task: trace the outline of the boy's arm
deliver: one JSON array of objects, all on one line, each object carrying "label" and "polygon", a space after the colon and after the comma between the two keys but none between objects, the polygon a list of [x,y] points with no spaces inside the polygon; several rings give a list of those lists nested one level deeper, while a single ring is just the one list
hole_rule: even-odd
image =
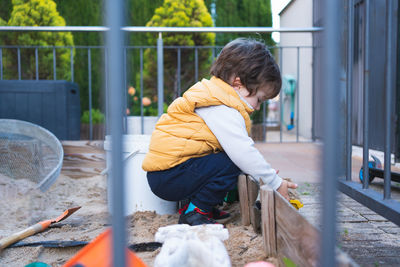
[{"label": "boy's arm", "polygon": [[204,120],[206,124],[216,137],[225,152],[230,158],[244,173],[249,174],[257,179],[262,179],[265,184],[267,184],[276,190],[282,185],[282,179],[277,175],[275,170],[267,163],[262,155],[254,146],[254,142],[248,135],[245,125],[245,121],[239,112],[232,108],[222,105],[195,109],[195,112]]}]

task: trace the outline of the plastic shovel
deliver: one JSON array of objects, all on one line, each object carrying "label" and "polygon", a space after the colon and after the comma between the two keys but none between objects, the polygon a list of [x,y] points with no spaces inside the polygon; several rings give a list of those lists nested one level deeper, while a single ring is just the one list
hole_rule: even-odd
[{"label": "plastic shovel", "polygon": [[48,220],[42,221],[23,230],[19,232],[15,233],[8,237],[6,237],[0,240],[0,251],[12,244],[25,238],[35,234],[42,231],[46,229],[51,225],[55,223],[59,222],[65,219],[75,212],[76,211],[82,207],[75,207],[73,208],[67,209],[65,212],[58,217],[57,218]]}]

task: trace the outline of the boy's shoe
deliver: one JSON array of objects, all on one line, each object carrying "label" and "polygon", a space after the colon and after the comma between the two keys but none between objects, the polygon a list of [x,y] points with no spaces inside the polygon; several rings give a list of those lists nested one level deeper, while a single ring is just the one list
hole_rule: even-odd
[{"label": "boy's shoe", "polygon": [[[213,207],[211,211],[212,212],[205,213],[209,218],[214,220],[219,223],[224,223],[230,220],[231,218],[231,217],[230,213],[223,211],[215,207]],[[183,207],[184,208],[179,209],[179,214],[184,214],[188,207],[188,204]]]},{"label": "boy's shoe", "polygon": [[230,213],[226,212],[215,207],[213,207],[211,212],[209,214],[210,218],[214,219],[215,220],[219,223],[224,223],[228,222],[231,218],[231,217]]},{"label": "boy's shoe", "polygon": [[178,223],[181,224],[187,224],[192,226],[206,224],[217,224],[217,222],[213,219],[209,217],[209,213],[201,211],[199,208],[196,208],[192,211],[187,213],[183,212],[180,215]]}]

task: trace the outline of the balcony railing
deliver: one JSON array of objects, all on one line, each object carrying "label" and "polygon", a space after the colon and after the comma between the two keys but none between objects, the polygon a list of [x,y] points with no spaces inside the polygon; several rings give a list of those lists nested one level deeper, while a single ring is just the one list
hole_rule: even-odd
[{"label": "balcony railing", "polygon": [[[155,32],[160,34],[155,46],[124,46],[124,84],[125,110],[132,104],[126,92],[129,85],[139,89],[140,93],[140,133],[144,134],[144,109],[142,100],[144,96],[143,67],[148,59],[144,58],[144,51],[148,50],[155,54],[157,59],[157,86],[158,117],[163,113],[164,101],[168,105],[174,99],[165,99],[165,92],[172,89],[165,87],[164,66],[163,55],[172,50],[176,57],[176,86],[174,94],[174,98],[180,95],[193,84],[204,76],[204,72],[199,76],[199,51],[209,51],[209,65],[215,59],[222,47],[218,46],[163,46],[162,32],[210,32],[225,33],[229,32],[244,33],[252,33],[289,32],[306,33],[319,32],[321,28],[305,28],[301,29],[283,28],[279,29],[260,27],[249,28],[245,27],[240,28],[220,27],[201,28],[131,27],[122,27],[125,32]],[[314,103],[311,92],[306,100],[305,96],[301,97],[302,91],[312,91],[311,77],[300,77],[301,67],[306,66],[304,62],[309,59],[300,56],[307,52],[310,58],[313,50],[313,46],[275,46],[270,48],[281,68],[282,76],[289,75],[295,78],[295,95],[284,94],[283,90],[278,98],[270,101],[271,107],[267,112],[267,104],[263,104],[261,114],[258,115],[258,125],[253,128],[255,132],[253,136],[257,135],[256,140],[266,142],[309,142],[312,138],[312,109],[308,103]],[[15,79],[19,80],[26,79],[21,61],[21,56],[28,51],[34,55],[34,73],[28,79],[39,80],[41,71],[47,66],[40,66],[39,57],[42,53],[52,51],[53,62],[50,70],[46,70],[51,76],[45,79],[59,80],[63,78],[63,73],[57,73],[57,56],[60,51],[69,51],[70,65],[69,69],[71,82],[77,82],[75,74],[83,70],[76,68],[76,60],[83,60],[87,62],[87,80],[79,84],[81,91],[88,92],[87,103],[80,103],[89,110],[89,139],[93,140],[93,119],[92,112],[94,99],[93,94],[93,74],[97,71],[103,79],[104,91],[103,95],[108,96],[108,91],[105,72],[107,68],[106,50],[104,45],[90,46],[23,46],[17,44],[6,46],[0,46],[0,79]],[[0,27],[0,31],[22,32],[27,31],[70,31],[103,32],[108,31],[108,27],[81,27],[77,26],[57,27],[18,27],[9,26]],[[182,62],[188,59],[182,59],[182,51],[189,52],[192,56],[193,79],[182,86]],[[3,62],[3,55],[10,51],[14,52],[15,57],[14,61],[17,66],[15,77],[5,76]],[[94,54],[101,57],[101,67],[97,66],[95,71],[92,65]],[[94,105],[99,107],[108,114],[107,103]],[[140,58],[134,62],[128,62],[133,58]],[[307,108],[309,112],[305,116],[303,110]],[[125,134],[128,130],[125,117]],[[78,54],[86,54],[85,58],[81,56],[77,58]],[[308,79],[308,83],[302,82]],[[136,111],[139,107],[133,107]]]}]

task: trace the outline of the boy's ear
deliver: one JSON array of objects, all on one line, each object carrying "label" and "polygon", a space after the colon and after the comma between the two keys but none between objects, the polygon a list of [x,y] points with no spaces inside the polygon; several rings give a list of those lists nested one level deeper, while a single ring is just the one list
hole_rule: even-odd
[{"label": "boy's ear", "polygon": [[239,77],[236,77],[233,79],[232,86],[233,87],[235,88],[238,89],[243,86]]}]

